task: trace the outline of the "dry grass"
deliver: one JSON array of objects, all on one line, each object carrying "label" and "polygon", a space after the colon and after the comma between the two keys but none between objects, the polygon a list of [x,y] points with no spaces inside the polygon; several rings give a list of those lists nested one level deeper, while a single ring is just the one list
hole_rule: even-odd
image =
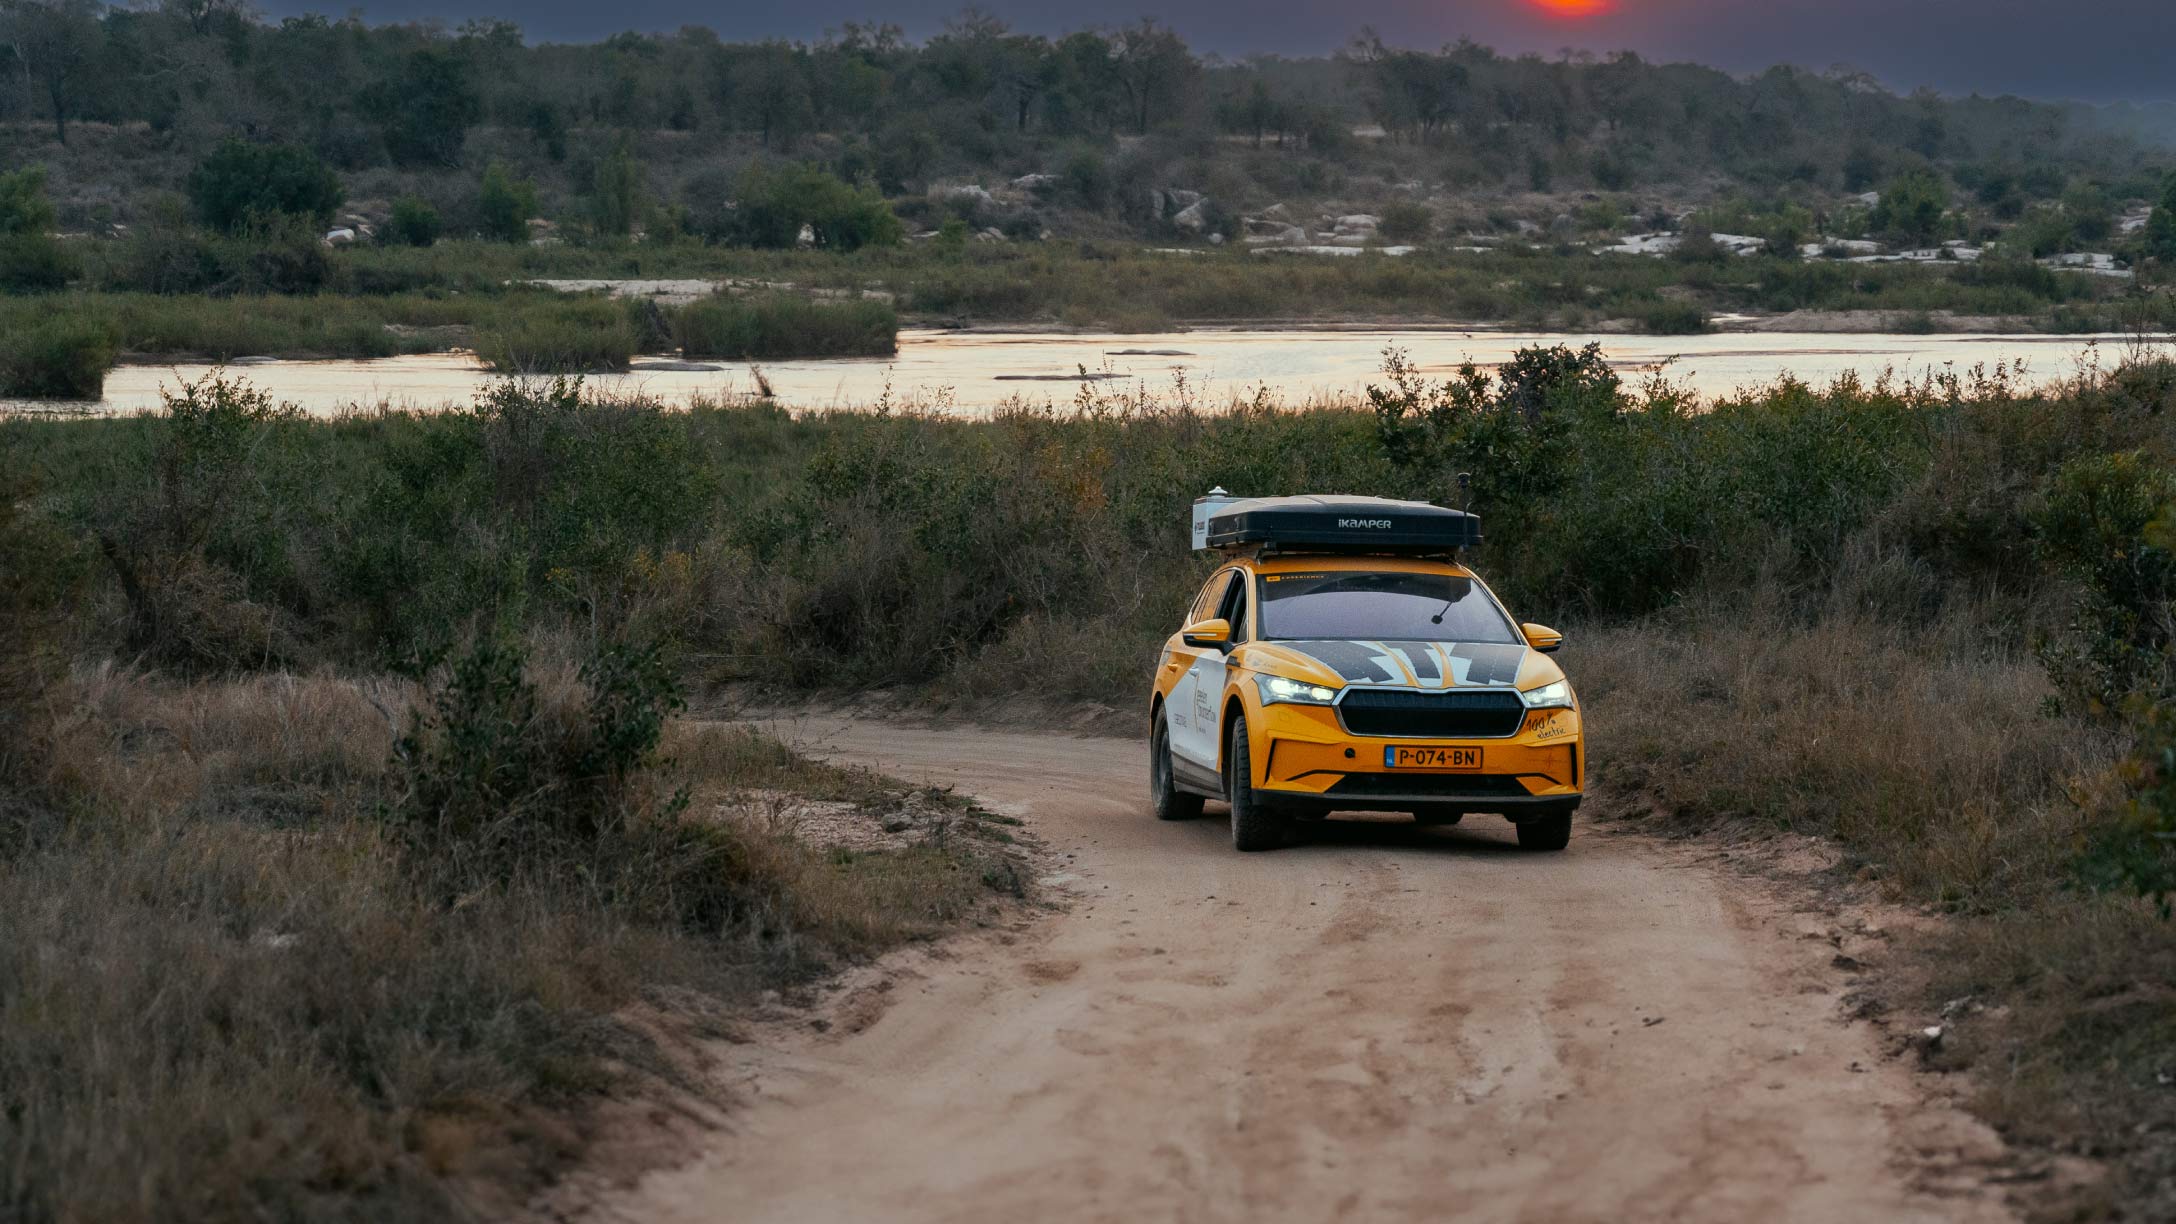
[{"label": "dry grass", "polygon": [[1898,605],[1893,573],[1874,563],[1840,585],[1816,611],[1789,613],[1768,597],[1697,601],[1669,613],[1581,635],[1567,661],[1592,709],[1598,787],[1609,801],[1686,828],[1727,824],[1836,836],[1902,897],[1983,910],[2028,901],[2065,876],[2087,816],[2072,795],[2111,767],[2122,745],[2101,727],[2049,718],[2042,707],[2052,691],[2041,665],[1994,625],[2017,610],[1966,602],[1925,610]]},{"label": "dry grass", "polygon": [[[77,672],[43,703],[42,791],[57,801],[0,860],[0,1103],[0,1217],[34,1220],[468,1219],[457,1186],[484,1182],[517,1195],[547,1179],[580,1142],[560,1117],[585,1099],[676,1073],[629,1011],[659,999],[679,1026],[700,1028],[742,993],[940,930],[989,906],[1005,855],[972,812],[957,811],[950,840],[885,853],[838,855],[804,845],[745,800],[753,787],[786,788],[896,808],[907,792],[882,778],[814,765],[745,730],[676,725],[668,749],[721,840],[718,866],[746,902],[730,927],[700,932],[638,921],[582,888],[537,876],[441,904],[389,842],[373,810],[386,795],[389,748],[419,690],[407,683],[315,674],[182,683],[106,666]],[[537,686],[550,707],[579,698],[573,678],[543,668]]]}]

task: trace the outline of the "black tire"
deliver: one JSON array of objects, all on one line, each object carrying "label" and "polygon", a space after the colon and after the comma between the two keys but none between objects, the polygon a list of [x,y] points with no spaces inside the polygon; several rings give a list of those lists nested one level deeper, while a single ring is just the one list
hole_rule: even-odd
[{"label": "black tire", "polygon": [[1570,812],[1556,815],[1526,818],[1516,823],[1517,838],[1522,849],[1533,851],[1563,851],[1567,846],[1571,835],[1572,817]]},{"label": "black tire", "polygon": [[1230,809],[1232,839],[1235,849],[1245,853],[1280,848],[1288,842],[1290,828],[1287,816],[1275,809],[1256,792],[1251,781],[1251,753],[1244,715],[1232,723],[1225,755],[1226,792]]},{"label": "black tire", "polygon": [[1151,736],[1150,787],[1153,811],[1159,820],[1170,821],[1192,820],[1202,815],[1204,799],[1200,796],[1180,791],[1176,787],[1172,767],[1167,722],[1160,707],[1154,717]]}]

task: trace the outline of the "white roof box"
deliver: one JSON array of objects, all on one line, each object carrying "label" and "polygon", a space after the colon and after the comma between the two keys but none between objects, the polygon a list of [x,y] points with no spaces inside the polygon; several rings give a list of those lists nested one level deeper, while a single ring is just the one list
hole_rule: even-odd
[{"label": "white roof box", "polygon": [[[1358,496],[1310,495],[1221,501],[1208,508],[1206,529],[1196,526],[1196,547],[1226,550],[1253,546],[1280,552],[1443,554],[1481,543],[1480,519],[1471,513],[1427,503]],[[1202,520],[1206,498],[1196,504],[1196,523]]]}]

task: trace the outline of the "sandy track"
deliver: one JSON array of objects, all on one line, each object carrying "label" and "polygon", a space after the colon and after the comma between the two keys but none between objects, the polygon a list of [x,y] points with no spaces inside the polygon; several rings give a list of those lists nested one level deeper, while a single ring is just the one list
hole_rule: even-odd
[{"label": "sandy track", "polygon": [[1302,848],[1238,856],[1219,812],[1191,824],[1159,824],[1145,811],[1143,748],[1125,741],[817,720],[784,729],[810,751],[965,790],[1028,821],[1050,851],[1055,888],[1075,895],[1068,909],[1019,935],[977,936],[859,970],[827,1003],[823,1024],[780,1025],[724,1053],[744,1099],[726,1133],[694,1164],[650,1175],[599,1214],[638,1221],[1272,1221],[1451,1219],[1543,1221],[2007,1220],[1983,1174],[2002,1149],[1981,1126],[1924,1100],[1903,1060],[1884,1057],[1877,1033],[1838,1018],[1845,975],[1773,889],[1646,838],[1582,827],[1565,855],[1523,854],[1494,817],[1439,831],[1381,822],[1334,826]]}]

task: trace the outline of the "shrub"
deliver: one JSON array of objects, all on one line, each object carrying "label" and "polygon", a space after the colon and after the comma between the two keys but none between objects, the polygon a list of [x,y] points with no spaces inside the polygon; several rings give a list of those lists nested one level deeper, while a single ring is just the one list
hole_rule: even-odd
[{"label": "shrub", "polygon": [[2176,640],[2176,541],[2168,529],[2176,520],[2176,475],[2156,456],[2134,452],[2079,457],[2058,470],[2032,524],[2042,555],[2077,579],[2083,588],[2068,634],[2042,648],[2059,688],[2104,715],[2118,710],[2136,694],[2154,695],[2167,684],[2170,654]]},{"label": "shrub", "polygon": [[115,363],[116,344],[106,325],[81,318],[61,317],[23,328],[0,332],[0,395],[27,398],[97,400],[102,396],[104,378]]},{"label": "shrub", "polygon": [[1397,243],[1417,243],[1426,241],[1433,234],[1434,220],[1432,210],[1420,202],[1400,200],[1387,205],[1383,210],[1380,227],[1382,237]]},{"label": "shrub", "polygon": [[866,299],[824,305],[799,296],[777,295],[752,299],[717,296],[682,309],[675,320],[675,339],[685,356],[753,360],[771,360],[810,357],[885,356],[897,353],[898,317],[890,304]]},{"label": "shrub", "polygon": [[441,232],[441,218],[436,208],[421,198],[412,195],[402,197],[394,202],[387,232],[389,239],[401,244],[416,247],[429,247],[435,244]]},{"label": "shrub", "polygon": [[811,230],[816,247],[847,252],[867,246],[897,245],[904,237],[904,227],[874,187],[854,187],[817,167],[805,165],[783,166],[759,163],[745,169],[735,184],[737,207],[730,213],[727,231],[713,236],[739,244],[762,248],[789,249],[796,245],[804,225]]},{"label": "shrub", "polygon": [[1656,335],[1700,334],[1708,331],[1709,323],[1707,312],[1696,303],[1676,300],[1657,300],[1636,306],[1633,316],[1645,332]]},{"label": "shrub", "polygon": [[210,228],[234,234],[266,218],[298,217],[322,227],[345,197],[337,176],[308,149],[292,145],[263,145],[228,139],[202,161],[189,176],[187,190],[198,215]]},{"label": "shrub", "polygon": [[478,201],[480,230],[485,237],[503,242],[524,243],[529,240],[529,220],[537,211],[537,198],[534,186],[529,180],[517,178],[503,162],[494,161],[487,168],[483,178]]},{"label": "shrub", "polygon": [[0,292],[19,293],[53,292],[63,289],[79,269],[78,261],[59,241],[43,233],[0,236]]},{"label": "shrub", "polygon": [[276,484],[279,431],[300,421],[301,411],[241,382],[213,375],[162,394],[164,410],[152,419],[144,447],[123,452],[84,513],[126,605],[125,639],[129,648],[156,661],[187,670],[222,670],[281,662],[293,653],[279,612],[252,597],[242,567],[262,564],[263,532],[293,492]]},{"label": "shrub", "polygon": [[19,170],[0,174],[0,237],[47,234],[57,222],[57,213],[46,192],[46,169],[42,166],[27,166]]},{"label": "shrub", "polygon": [[638,333],[629,315],[615,304],[598,302],[571,309],[522,311],[478,335],[476,355],[488,369],[505,374],[575,374],[600,371],[623,371],[629,368],[638,346]]},{"label": "shrub", "polygon": [[1884,189],[1870,219],[1870,226],[1902,241],[1920,244],[1930,242],[1940,234],[1950,201],[1948,184],[1934,172],[1921,170],[1911,172],[1891,181]]}]

